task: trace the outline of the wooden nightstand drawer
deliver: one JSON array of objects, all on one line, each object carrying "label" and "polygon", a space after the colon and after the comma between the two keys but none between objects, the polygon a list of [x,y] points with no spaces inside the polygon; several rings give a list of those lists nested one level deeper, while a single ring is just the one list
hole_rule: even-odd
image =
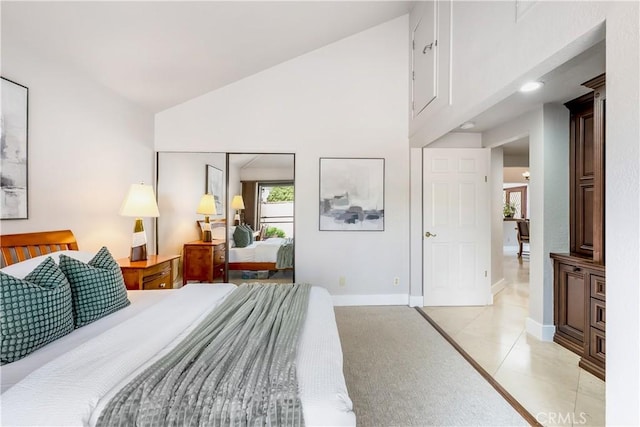
[{"label": "wooden nightstand drawer", "polygon": [[219,245],[215,247],[214,258],[214,264],[218,265],[219,264],[224,264],[225,262],[225,250],[224,245]]},{"label": "wooden nightstand drawer", "polygon": [[116,260],[120,266],[126,286],[128,290],[165,289],[172,289],[174,273],[173,265],[174,261],[179,257],[178,255],[166,256],[150,255],[147,260],[132,262],[127,258]]},{"label": "wooden nightstand drawer", "polygon": [[158,289],[172,289],[171,278],[170,280],[170,275],[167,271],[166,273],[160,274],[149,278],[145,278],[143,285],[143,290]]},{"label": "wooden nightstand drawer", "polygon": [[171,265],[169,262],[165,262],[146,268],[144,274],[144,282],[155,280],[155,276],[164,275],[168,275],[171,269]]}]

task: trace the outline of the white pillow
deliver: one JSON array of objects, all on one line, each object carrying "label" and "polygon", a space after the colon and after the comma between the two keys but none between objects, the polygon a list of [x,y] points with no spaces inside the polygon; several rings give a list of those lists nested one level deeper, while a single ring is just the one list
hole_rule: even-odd
[{"label": "white pillow", "polygon": [[0,269],[0,271],[17,278],[22,279],[26,276],[45,260],[47,257],[51,257],[57,265],[59,262],[60,253],[83,262],[88,263],[95,255],[95,253],[90,252],[67,250],[63,251],[59,251],[39,256],[22,261]]},{"label": "white pillow", "polygon": [[212,238],[215,240],[225,240],[226,238],[226,232],[225,227],[216,227],[211,230],[212,234]]}]

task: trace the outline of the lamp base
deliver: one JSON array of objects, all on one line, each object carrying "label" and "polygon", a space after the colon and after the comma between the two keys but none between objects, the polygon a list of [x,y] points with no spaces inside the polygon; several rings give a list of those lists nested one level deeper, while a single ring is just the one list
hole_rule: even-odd
[{"label": "lamp base", "polygon": [[203,230],[202,235],[202,241],[205,242],[211,242],[212,240],[212,235],[211,230]]},{"label": "lamp base", "polygon": [[130,261],[134,262],[135,261],[142,261],[147,260],[147,246],[145,242],[145,244],[141,246],[131,247]]},{"label": "lamp base", "polygon": [[147,244],[146,234],[143,227],[143,223],[141,218],[137,218],[134,226],[134,230],[132,238],[132,244],[130,257],[130,261],[142,261],[147,259]]}]

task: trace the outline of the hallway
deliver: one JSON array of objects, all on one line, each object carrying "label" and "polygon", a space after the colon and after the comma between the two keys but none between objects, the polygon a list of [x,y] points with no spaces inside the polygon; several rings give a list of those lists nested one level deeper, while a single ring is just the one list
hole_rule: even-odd
[{"label": "hallway", "polygon": [[521,262],[513,251],[505,254],[504,266],[507,285],[496,295],[492,306],[465,307],[425,307],[424,311],[441,327],[543,425],[582,425],[603,426],[605,422],[605,383],[594,376],[578,367],[579,356],[552,342],[541,342],[525,333],[525,322],[528,312],[529,290],[529,263],[526,254]]}]

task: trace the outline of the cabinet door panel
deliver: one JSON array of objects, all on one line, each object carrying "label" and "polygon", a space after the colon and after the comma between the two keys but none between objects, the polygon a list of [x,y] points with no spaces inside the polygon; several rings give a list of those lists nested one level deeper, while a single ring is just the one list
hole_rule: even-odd
[{"label": "cabinet door panel", "polygon": [[593,253],[593,244],[594,228],[593,223],[594,205],[594,193],[593,181],[582,185],[578,188],[576,210],[576,223],[577,245],[576,252],[591,256]]},{"label": "cabinet door panel", "polygon": [[558,331],[570,337],[580,344],[584,342],[585,315],[586,289],[585,273],[579,268],[566,264],[560,264],[559,270],[558,287],[558,316],[557,323]]},{"label": "cabinet door panel", "polygon": [[437,73],[438,57],[437,34],[437,2],[428,2],[425,8],[425,12],[422,18],[417,25],[413,32],[413,106],[414,114],[418,114],[422,110],[437,97]]},{"label": "cabinet door panel", "polygon": [[211,281],[213,277],[213,246],[207,246],[185,245],[184,252],[184,262],[183,281],[185,282],[189,280]]}]

